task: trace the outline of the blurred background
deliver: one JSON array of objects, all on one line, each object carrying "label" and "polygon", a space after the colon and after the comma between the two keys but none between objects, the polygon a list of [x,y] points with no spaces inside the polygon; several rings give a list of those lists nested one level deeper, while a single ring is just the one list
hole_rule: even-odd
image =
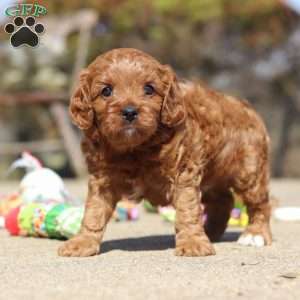
[{"label": "blurred background", "polygon": [[35,48],[24,46],[14,49],[10,44],[9,36],[4,30],[5,24],[11,22],[13,18],[6,17],[4,11],[9,6],[19,1],[1,0],[0,30],[0,177],[4,177],[9,166],[23,150],[28,150],[40,158],[46,165],[65,177],[85,176],[85,168],[80,151],[79,144],[80,134],[70,123],[67,111],[68,101],[79,71],[99,54],[116,47],[134,47],[148,52],[164,63],[172,65],[179,75],[188,78],[199,78],[218,90],[247,99],[251,102],[264,119],[271,135],[272,145],[272,177],[300,177],[300,34],[300,0],[157,0],[71,0],[33,1],[46,7],[48,11],[47,16],[35,19],[45,25],[45,32],[40,38],[40,45]]}]

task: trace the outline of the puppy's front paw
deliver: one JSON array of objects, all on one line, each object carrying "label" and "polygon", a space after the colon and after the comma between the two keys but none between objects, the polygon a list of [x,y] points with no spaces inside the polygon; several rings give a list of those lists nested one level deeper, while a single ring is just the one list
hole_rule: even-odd
[{"label": "puppy's front paw", "polygon": [[215,250],[213,246],[209,241],[208,239],[203,239],[200,237],[190,237],[189,239],[179,240],[176,243],[175,255],[178,256],[203,256],[214,255],[216,254]]},{"label": "puppy's front paw", "polygon": [[63,243],[58,249],[58,255],[60,256],[75,257],[83,257],[92,256],[98,254],[100,248],[99,243],[92,238],[87,236],[82,235],[79,235]]}]

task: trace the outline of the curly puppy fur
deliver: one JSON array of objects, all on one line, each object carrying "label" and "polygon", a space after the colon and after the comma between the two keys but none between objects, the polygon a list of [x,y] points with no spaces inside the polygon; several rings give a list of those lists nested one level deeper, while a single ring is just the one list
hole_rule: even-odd
[{"label": "curly puppy fur", "polygon": [[[90,175],[88,195],[85,206],[85,213],[80,233],[70,240],[63,243],[57,252],[62,256],[89,256],[99,253],[101,241],[107,224],[118,200],[125,196],[138,199],[146,198],[156,205],[173,204],[176,209],[175,229],[176,233],[176,255],[193,256],[214,255],[215,251],[211,242],[219,239],[225,231],[233,202],[232,190],[242,198],[248,209],[250,221],[240,240],[243,245],[263,246],[271,244],[271,234],[269,225],[270,211],[268,188],[269,174],[269,139],[263,122],[247,102],[213,91],[201,84],[185,81],[179,81],[171,67],[161,64],[152,57],[138,50],[124,48],[110,51],[100,56],[81,73],[80,79],[70,104],[70,113],[73,121],[84,133],[82,145]],[[124,110],[129,106],[136,112],[131,120],[124,118]],[[205,225],[200,221],[204,212],[208,215]]]}]

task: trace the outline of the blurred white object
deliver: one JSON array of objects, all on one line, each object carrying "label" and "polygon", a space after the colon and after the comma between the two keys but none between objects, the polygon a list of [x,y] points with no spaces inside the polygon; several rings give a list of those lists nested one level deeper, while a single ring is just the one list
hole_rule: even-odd
[{"label": "blurred white object", "polygon": [[23,168],[26,170],[26,174],[21,181],[19,189],[22,199],[25,203],[34,202],[43,202],[54,201],[59,203],[68,202],[72,202],[69,194],[65,187],[64,183],[60,176],[52,170],[48,168],[44,168],[38,159],[33,156],[27,152],[23,152],[21,158],[17,160],[12,164],[11,169],[12,170],[19,168]]},{"label": "blurred white object", "polygon": [[288,6],[299,14],[300,14],[300,1],[298,0],[284,0],[283,2]]},{"label": "blurred white object", "polygon": [[2,24],[10,18],[5,15],[5,10],[9,7],[17,3],[19,1],[13,0],[1,0],[0,3],[0,25]]},{"label": "blurred white object", "polygon": [[274,213],[274,217],[279,220],[284,221],[300,221],[300,207],[283,207],[275,209]]}]

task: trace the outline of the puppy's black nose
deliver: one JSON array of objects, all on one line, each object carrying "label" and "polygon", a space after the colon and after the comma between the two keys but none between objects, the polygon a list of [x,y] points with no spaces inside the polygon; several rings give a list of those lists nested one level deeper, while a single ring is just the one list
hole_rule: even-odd
[{"label": "puppy's black nose", "polygon": [[124,119],[130,122],[131,122],[135,119],[137,118],[138,113],[135,107],[131,106],[129,106],[125,107],[122,111],[122,115]]}]

